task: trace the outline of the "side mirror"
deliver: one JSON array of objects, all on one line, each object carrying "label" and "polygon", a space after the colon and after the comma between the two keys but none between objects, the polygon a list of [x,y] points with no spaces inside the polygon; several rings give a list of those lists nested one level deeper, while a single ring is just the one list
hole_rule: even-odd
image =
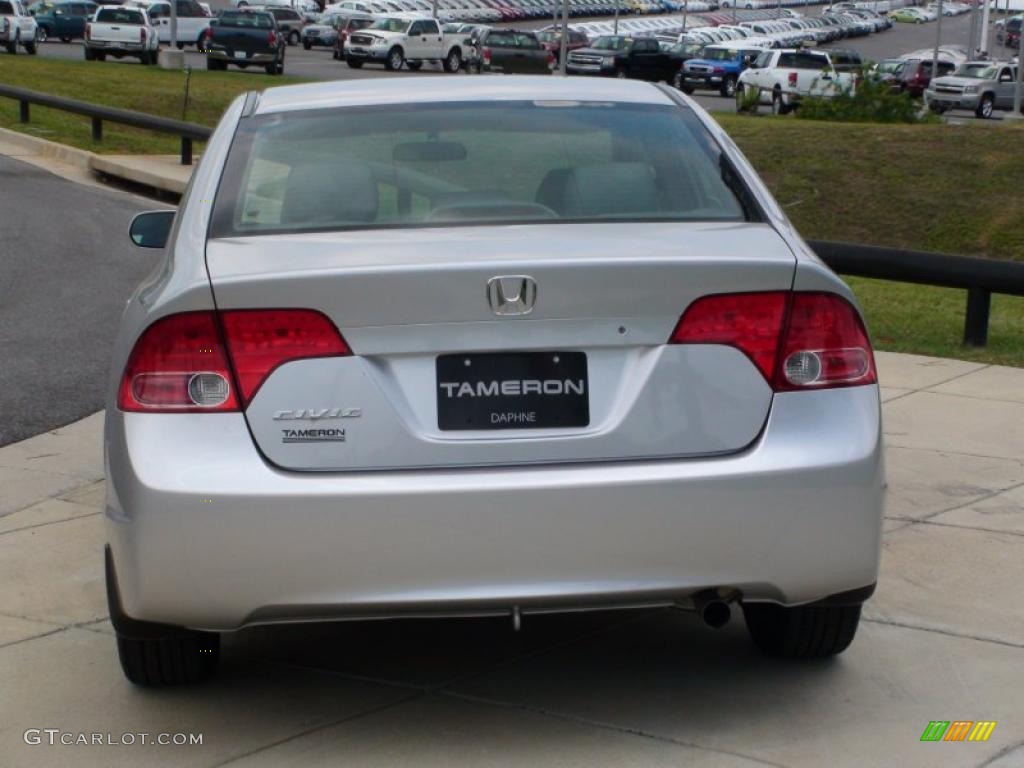
[{"label": "side mirror", "polygon": [[129,234],[132,241],[137,247],[161,249],[165,247],[176,212],[172,210],[159,210],[139,213],[132,219],[129,229]]}]

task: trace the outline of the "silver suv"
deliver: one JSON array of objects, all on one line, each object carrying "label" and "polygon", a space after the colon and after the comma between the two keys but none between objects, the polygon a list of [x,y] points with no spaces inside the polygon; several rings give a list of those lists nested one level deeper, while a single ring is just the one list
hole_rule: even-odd
[{"label": "silver suv", "polygon": [[1013,109],[1014,93],[1018,65],[1010,62],[972,61],[964,64],[953,74],[933,79],[924,93],[924,99],[929,108],[937,112],[944,112],[950,109],[972,110],[980,118],[991,118],[995,110],[1009,111]]}]

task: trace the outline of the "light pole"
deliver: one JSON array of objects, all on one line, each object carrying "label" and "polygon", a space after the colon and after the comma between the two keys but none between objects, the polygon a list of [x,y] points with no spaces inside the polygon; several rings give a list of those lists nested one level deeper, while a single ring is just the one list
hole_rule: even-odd
[{"label": "light pole", "polygon": [[1011,120],[1021,119],[1022,97],[1022,90],[1024,90],[1024,23],[1022,23],[1018,40],[1017,74],[1014,91],[1013,108],[1009,116]]},{"label": "light pole", "polygon": [[972,0],[971,7],[971,17],[969,31],[969,40],[967,48],[968,52],[968,60],[973,60],[975,57],[975,46],[977,19],[977,3]]},{"label": "light pole", "polygon": [[943,0],[938,0],[938,11],[936,37],[932,60],[931,73],[929,82],[929,86],[938,75],[938,62],[939,48],[941,41],[941,34],[943,15]]},{"label": "light pole", "polygon": [[620,4],[616,3],[614,13],[613,34],[618,35],[619,10],[619,5]]},{"label": "light pole", "polygon": [[173,50],[177,45],[177,13],[176,0],[173,0],[169,3],[170,7],[170,46]]},{"label": "light pole", "polygon": [[990,17],[990,12],[991,0],[984,0],[984,4],[981,23],[979,49],[983,52],[987,52]]},{"label": "light pole", "polygon": [[569,16],[568,7],[568,0],[562,0],[562,26],[560,40],[560,52],[561,76],[567,76],[567,51],[568,29],[568,20]]},{"label": "light pole", "polygon": [[685,34],[687,29],[688,13],[688,6],[689,0],[684,0],[683,9],[683,16],[682,23],[681,34]]}]

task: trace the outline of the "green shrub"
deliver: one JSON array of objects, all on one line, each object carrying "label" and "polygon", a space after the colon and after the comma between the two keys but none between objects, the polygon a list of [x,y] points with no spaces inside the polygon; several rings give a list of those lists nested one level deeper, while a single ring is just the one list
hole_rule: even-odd
[{"label": "green shrub", "polygon": [[906,123],[911,124],[936,121],[938,117],[928,114],[923,114],[920,106],[908,94],[895,92],[887,85],[861,73],[856,86],[830,98],[818,97],[809,97],[802,99],[796,113],[800,119],[841,122],[880,123]]}]

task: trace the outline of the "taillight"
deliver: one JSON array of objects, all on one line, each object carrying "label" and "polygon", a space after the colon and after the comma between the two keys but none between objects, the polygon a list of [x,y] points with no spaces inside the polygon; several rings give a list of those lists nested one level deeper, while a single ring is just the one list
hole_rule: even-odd
[{"label": "taillight", "polygon": [[213,36],[213,28],[208,26],[204,32],[204,39],[207,41],[211,40]]},{"label": "taillight", "polygon": [[240,406],[232,384],[232,377],[217,326],[215,313],[201,311],[171,315],[160,319],[147,328],[137,341],[126,364],[119,391],[118,406],[123,411],[155,411],[174,412],[197,411],[236,411]]},{"label": "taillight", "polygon": [[268,45],[272,46],[276,45],[277,36],[275,30],[270,30],[268,34]]},{"label": "taillight", "polygon": [[140,42],[145,43],[147,35],[146,30],[144,27],[140,27]]},{"label": "taillight", "polygon": [[547,54],[547,60],[548,68],[553,70],[556,66],[557,60],[554,52],[549,50]]},{"label": "taillight", "polygon": [[350,355],[351,351],[332,322],[322,314],[313,310],[281,309],[277,310],[234,310],[221,313],[227,347],[242,397],[243,405],[247,405],[261,385],[275,368],[287,362],[299,359]]},{"label": "taillight", "polygon": [[138,339],[127,362],[119,390],[118,407],[126,411],[192,412],[197,411],[236,411],[247,405],[265,380],[279,365],[298,359],[352,354],[337,329],[327,317],[314,310],[274,310],[237,310],[222,312],[219,316],[211,311],[190,312],[167,316],[153,323]]},{"label": "taillight", "polygon": [[877,383],[877,376],[871,348],[864,326],[857,312],[847,300],[837,294],[812,292],[765,292],[709,296],[695,301],[684,313],[670,339],[673,344],[721,344],[735,347],[748,356],[775,391],[789,391],[859,385]]},{"label": "taillight", "polygon": [[482,58],[484,63],[489,65],[491,60],[491,49],[488,47],[484,47],[482,50]]},{"label": "taillight", "polygon": [[789,72],[788,75],[788,84],[793,87],[796,87],[798,82],[798,72]]}]

